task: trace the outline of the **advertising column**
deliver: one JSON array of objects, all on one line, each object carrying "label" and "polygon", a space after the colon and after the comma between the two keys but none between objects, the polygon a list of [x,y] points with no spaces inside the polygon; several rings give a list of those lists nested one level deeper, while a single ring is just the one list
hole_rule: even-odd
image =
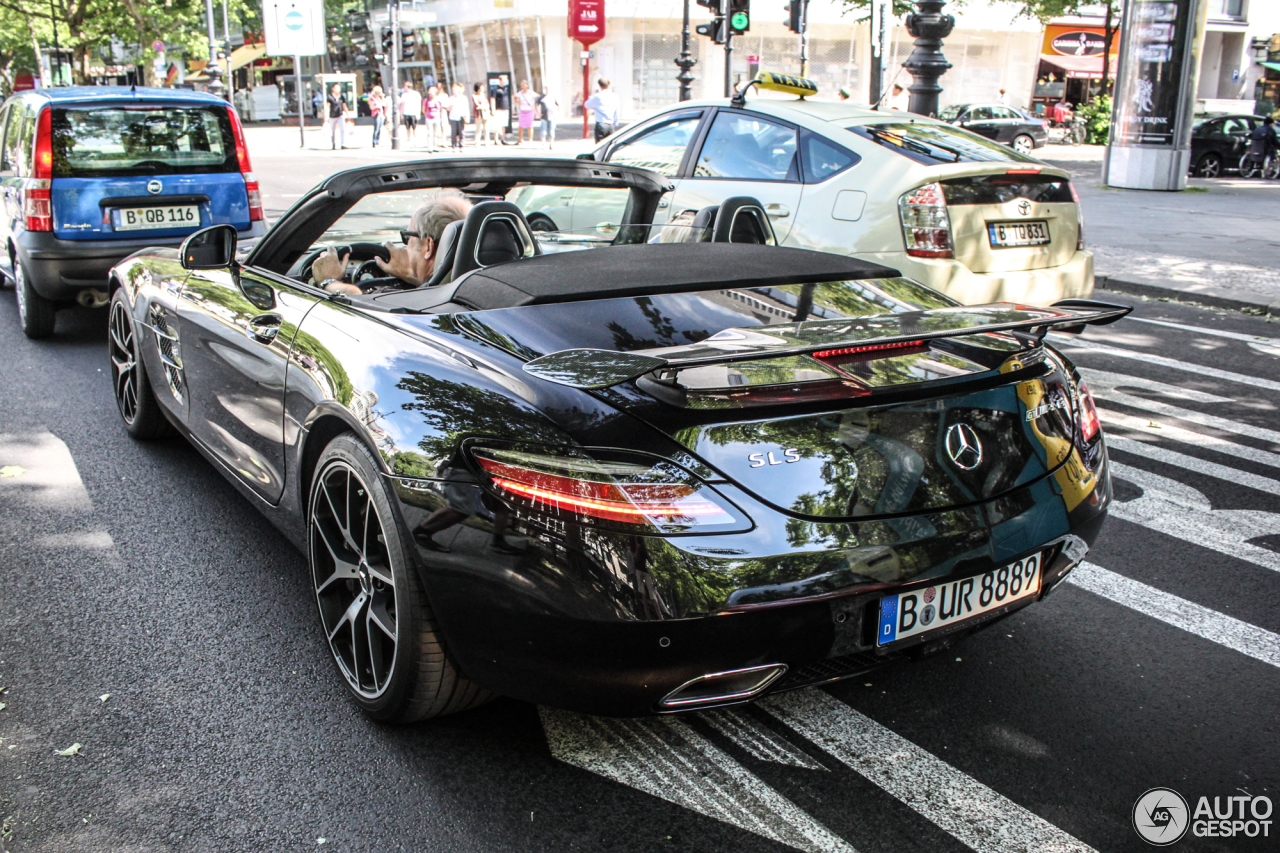
[{"label": "advertising column", "polygon": [[1207,8],[1205,0],[1129,0],[1122,25],[1122,40],[1104,182],[1111,186],[1135,189],[1179,191],[1185,188],[1190,156],[1190,136],[1198,62]]}]

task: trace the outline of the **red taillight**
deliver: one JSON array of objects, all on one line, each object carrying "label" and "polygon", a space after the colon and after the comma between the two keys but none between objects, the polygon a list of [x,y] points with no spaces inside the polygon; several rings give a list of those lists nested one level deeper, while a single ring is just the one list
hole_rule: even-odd
[{"label": "red taillight", "polygon": [[1039,169],[1008,169],[1005,174],[1010,175],[1039,175],[1042,171]]},{"label": "red taillight", "polygon": [[907,254],[914,257],[937,258],[952,258],[954,246],[944,192],[941,183],[933,182],[904,194],[899,201],[900,218],[903,231]]},{"label": "red taillight", "polygon": [[819,351],[811,354],[814,359],[833,359],[843,356],[866,354],[889,350],[910,349],[921,348],[925,346],[923,341],[917,340],[911,340],[880,344],[866,345]]},{"label": "red taillight", "polygon": [[39,180],[50,180],[53,176],[53,160],[51,123],[52,109],[45,108],[39,115],[37,123],[32,177]]},{"label": "red taillight", "polygon": [[260,187],[252,170],[242,125],[237,113],[234,108],[228,108],[228,113],[232,128],[238,165],[246,184],[250,221],[256,221],[264,219]]},{"label": "red taillight", "polygon": [[666,462],[603,462],[592,459],[486,448],[474,448],[471,455],[490,478],[491,486],[536,510],[570,514],[582,518],[622,523],[630,529],[643,528],[665,532],[716,530],[738,525],[740,521],[727,503],[718,498],[713,490],[674,464]]},{"label": "red taillight", "polygon": [[1100,421],[1093,398],[1085,383],[1081,382],[1078,387],[1080,404],[1079,423],[1079,429],[1082,440],[1086,443],[1090,442],[1096,438],[1100,431]]},{"label": "red taillight", "polygon": [[27,180],[22,190],[22,203],[24,226],[28,231],[53,231],[51,188],[53,164],[51,121],[52,113],[50,109],[45,109],[39,115],[37,122],[32,177]]},{"label": "red taillight", "polygon": [[1078,232],[1077,243],[1077,251],[1085,250],[1085,244],[1083,210],[1077,191],[1073,183],[1068,183],[1072,197],[1075,201]]}]

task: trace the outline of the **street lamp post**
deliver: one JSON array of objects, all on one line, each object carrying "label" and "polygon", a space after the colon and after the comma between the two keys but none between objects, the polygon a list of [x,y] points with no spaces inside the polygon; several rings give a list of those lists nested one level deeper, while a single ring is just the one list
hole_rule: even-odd
[{"label": "street lamp post", "polygon": [[938,78],[952,66],[941,52],[942,40],[952,32],[955,22],[954,17],[940,13],[946,0],[915,0],[918,12],[907,16],[905,24],[908,31],[914,38],[915,49],[903,65],[913,77],[913,83],[908,88],[910,94],[909,111],[921,115],[932,116],[937,114],[942,87],[938,85]]},{"label": "street lamp post", "polygon": [[691,72],[692,67],[697,64],[697,60],[693,59],[690,52],[690,0],[683,0],[683,20],[681,52],[678,58],[674,61],[680,69],[677,79],[680,85],[679,100],[683,102],[691,99],[691,83],[695,79]]},{"label": "street lamp post", "polygon": [[218,64],[214,16],[212,0],[205,0],[206,10],[207,39],[208,45],[209,57],[205,72],[210,81],[206,84],[206,89],[216,96],[221,96],[223,92],[223,85],[221,79],[222,71]]},{"label": "street lamp post", "polygon": [[402,144],[400,135],[399,62],[399,55],[402,45],[399,17],[399,9],[398,0],[388,0],[388,23],[392,34],[391,43],[390,66],[391,75],[390,88],[391,111],[390,122],[391,146],[393,150],[399,150]]}]

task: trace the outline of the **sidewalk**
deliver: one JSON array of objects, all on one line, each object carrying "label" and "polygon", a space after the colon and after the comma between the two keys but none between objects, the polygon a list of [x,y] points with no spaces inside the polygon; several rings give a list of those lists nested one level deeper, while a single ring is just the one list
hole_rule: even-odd
[{"label": "sidewalk", "polygon": [[1186,192],[1176,193],[1119,190],[1102,186],[1102,146],[1050,146],[1035,153],[1043,160],[1071,171],[1084,211],[1086,244],[1095,252],[1096,288],[1154,297],[1192,301],[1225,308],[1280,315],[1280,181],[1243,180],[1237,176],[1215,179],[1191,179]]}]

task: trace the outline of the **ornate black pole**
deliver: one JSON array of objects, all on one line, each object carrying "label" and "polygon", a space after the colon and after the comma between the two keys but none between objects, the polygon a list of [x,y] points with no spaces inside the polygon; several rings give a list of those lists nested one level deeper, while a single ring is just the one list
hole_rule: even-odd
[{"label": "ornate black pole", "polygon": [[913,84],[907,88],[910,93],[909,112],[932,117],[937,114],[939,97],[943,89],[938,84],[939,77],[952,66],[941,53],[942,40],[952,32],[955,22],[954,17],[940,13],[946,0],[915,0],[919,11],[906,17],[907,31],[914,37],[915,48],[904,65],[913,78]]},{"label": "ornate black pole", "polygon": [[681,70],[676,79],[680,82],[679,100],[683,102],[691,99],[691,83],[695,78],[690,71],[697,61],[691,57],[690,48],[690,0],[684,0],[683,7],[682,49],[680,55],[674,61]]}]

